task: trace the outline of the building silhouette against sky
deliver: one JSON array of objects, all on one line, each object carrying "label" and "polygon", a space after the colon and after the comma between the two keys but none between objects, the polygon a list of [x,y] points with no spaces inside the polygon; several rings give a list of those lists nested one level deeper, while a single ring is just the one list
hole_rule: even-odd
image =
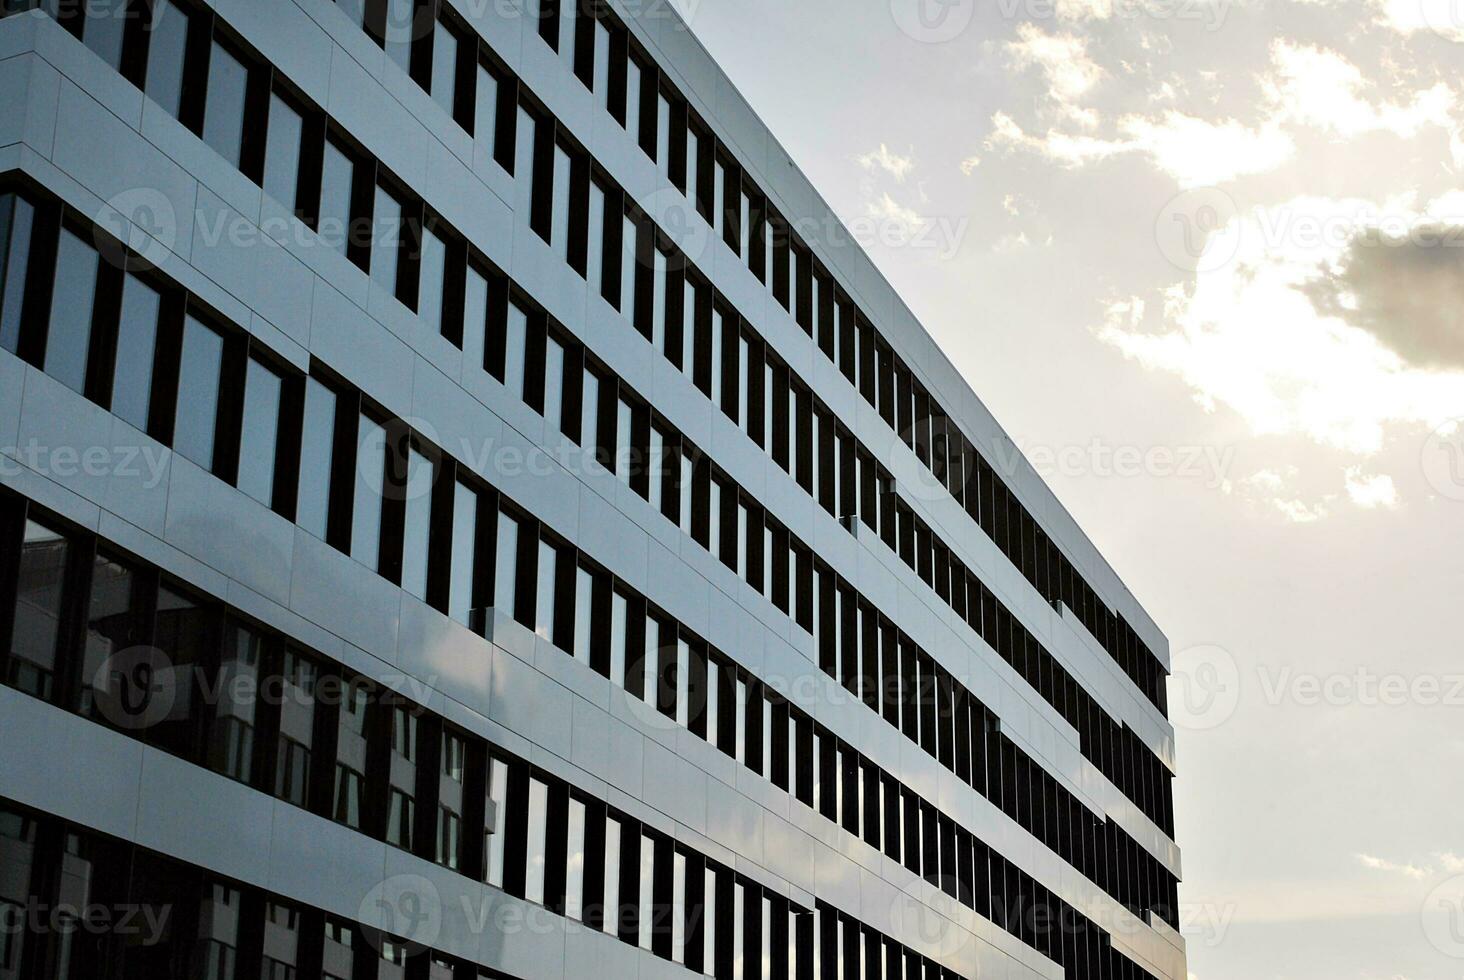
[{"label": "building silhouette against sky", "polygon": [[669,6],[465,0],[156,0],[146,3],[42,4],[0,22],[0,718],[0,977],[584,978],[1183,978],[1165,639]]}]

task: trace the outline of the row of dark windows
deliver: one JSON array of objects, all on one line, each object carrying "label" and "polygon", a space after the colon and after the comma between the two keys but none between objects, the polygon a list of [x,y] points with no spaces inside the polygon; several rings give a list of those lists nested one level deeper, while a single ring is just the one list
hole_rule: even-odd
[{"label": "row of dark windows", "polygon": [[[854,514],[860,501],[850,486],[840,492],[832,447],[853,442],[846,430],[837,444],[813,446],[808,434],[834,418],[783,366],[768,358],[759,372],[737,362],[737,332],[746,332],[760,350],[761,341],[616,189],[543,110],[529,105],[530,93],[450,18],[433,20],[419,7],[389,17],[414,39],[400,57],[430,92],[493,142],[496,158],[510,171],[533,179],[531,223],[584,276],[601,278],[601,292],[834,515]],[[288,82],[223,38],[204,12],[193,15],[159,0],[151,12],[160,29],[145,30],[143,17],[100,16],[103,25],[126,24],[131,44],[108,32],[95,46],[215,148],[452,340],[472,352],[477,273],[448,228],[438,229],[406,189],[349,146],[349,140],[289,89]],[[928,399],[902,367],[887,379],[880,370],[878,405],[900,431],[921,433],[911,441],[925,458],[947,457],[949,471],[962,473],[959,498],[998,544],[1014,534],[1016,551],[1031,555],[1029,578],[1050,599],[1061,599],[1077,612],[1148,696],[1162,707],[1162,672],[1145,676],[1140,669],[1142,642],[1120,617],[1115,638],[1089,620],[1074,571],[978,454],[959,449],[937,413],[907,411]],[[951,558],[920,520],[900,504],[915,528],[907,538],[886,518],[884,535],[891,548],[930,583],[931,569]],[[850,301],[814,278],[805,289],[836,335],[856,330]],[[454,70],[432,69],[433,47],[453,52]],[[880,531],[878,507],[864,508],[865,523]],[[190,76],[203,84],[186,86],[192,105],[173,93]],[[888,475],[861,447],[859,453],[889,486]],[[86,36],[84,19],[71,15],[66,22]],[[771,235],[770,256],[787,236]],[[717,187],[724,168],[714,163]]]},{"label": "row of dark windows", "polygon": [[[491,603],[662,713],[885,853],[938,884],[951,860],[939,842],[953,840],[951,820],[708,645],[523,514],[462,471],[437,485],[453,488],[449,499],[426,497],[420,505],[451,514],[453,524],[436,538],[452,544],[427,565],[451,570],[429,599],[468,619],[476,603]],[[167,646],[172,661],[192,664],[221,643],[249,665],[225,668],[225,676],[257,676],[260,644],[254,633],[226,629],[177,586],[159,586],[128,561],[104,551],[91,556],[43,523],[24,522],[18,566],[13,641],[3,675],[8,684],[99,718],[91,683],[109,652],[171,637],[194,637],[180,646]],[[928,657],[906,645],[888,644],[890,680],[902,688],[905,716],[916,720],[954,771],[1139,915],[1148,907],[1167,920],[1174,919],[1175,880],[1118,828],[1091,813],[1000,733],[995,716],[973,699],[960,698]],[[258,758],[254,716],[231,710],[209,724],[175,719],[148,732],[160,745],[190,757],[206,752],[214,768],[305,803],[312,724],[299,721],[290,750]],[[409,848],[414,838],[414,792],[396,789],[384,813],[361,805],[366,742],[357,736],[358,762],[329,783],[331,812],[354,826],[382,825],[387,839]],[[86,628],[64,624],[82,614]]]},{"label": "row of dark windows", "polygon": [[[95,51],[139,85],[243,172],[303,218],[408,305],[438,322],[448,338],[466,346],[459,317],[467,301],[463,250],[445,243],[387,174],[374,178],[337,136],[325,137],[323,121],[266,66],[259,66],[221,35],[205,10],[190,13],[164,0],[149,4],[70,4],[54,0],[48,6]],[[710,136],[656,79],[654,65],[628,53],[634,42],[609,18],[589,10],[565,34],[580,46],[576,69],[587,84],[595,84],[594,62],[610,59],[607,99],[620,86],[619,120],[640,132],[640,144],[667,166],[668,174],[739,252],[766,251],[770,276],[759,257],[754,266],[811,335],[816,314],[821,345],[884,415],[1049,601],[1066,601],[1153,702],[1163,708],[1163,671],[1131,627],[1105,609],[1052,542],[882,341],[859,372],[858,337],[872,328],[832,283],[774,214],[763,215],[756,192],[742,194],[743,206],[725,204],[726,192],[741,183]],[[583,154],[573,153],[551,119],[514,106],[516,83],[446,11],[435,19],[426,5],[410,0],[399,10],[357,5],[357,19],[466,129],[496,134],[495,156],[508,168],[538,173],[530,222],[585,276],[600,270],[603,294],[674,361],[696,376],[693,343],[683,340],[677,305],[697,319],[696,283],[659,242],[648,220],[604,220],[606,200],[583,210],[585,191],[605,193]],[[831,464],[801,444],[790,459],[788,425],[777,425],[774,439],[755,438],[833,514],[853,513],[854,492],[839,497],[835,479],[826,475],[821,493],[812,484]],[[886,541],[930,583],[932,567],[953,558],[916,517],[914,534],[903,536],[886,520]],[[831,417],[795,383],[786,402],[771,393],[787,370],[767,363],[767,402],[778,419],[801,421],[805,431],[816,425],[809,411]],[[735,395],[728,384],[721,404],[736,420],[739,407],[751,434],[758,411],[754,390]],[[711,336],[719,322],[692,327],[707,336],[700,387],[712,396],[719,346]],[[586,212],[603,220],[603,235],[592,236],[568,215]],[[642,123],[637,118],[623,94],[639,89]],[[641,85],[625,88],[626,65],[633,66]],[[371,246],[397,246],[414,228],[416,249]],[[715,191],[705,194],[694,174],[704,171]],[[841,359],[830,348],[841,339],[850,356]],[[515,136],[525,149],[516,155],[530,167],[515,167]],[[868,509],[863,516],[873,529],[881,523]],[[737,230],[738,217],[760,231]]]},{"label": "row of dark windows", "polygon": [[[767,951],[753,921],[760,906],[774,924],[798,919],[801,911],[597,799],[501,751],[392,689],[364,679],[278,635],[91,534],[73,529],[22,499],[6,505],[0,583],[16,591],[0,624],[6,681],[111,727],[284,800],[694,969],[739,978],[737,949]],[[885,853],[906,866],[1049,957],[1094,977],[1123,975],[1102,970],[1109,937],[964,829],[835,740],[692,639],[674,639],[643,603],[627,595],[628,625],[645,616],[645,657],[627,656],[626,688],[639,672],[648,708],[686,715],[686,701],[666,696],[699,672],[720,674],[724,687],[686,722],[705,737],[709,723],[721,748],[786,788],[796,778],[799,797],[858,834],[877,847],[883,826]],[[786,933],[772,944],[772,977],[794,975],[777,959],[795,937]],[[798,976],[838,976],[815,971],[812,949],[798,953]]]},{"label": "row of dark windows", "polygon": [[[446,955],[420,941],[434,906],[431,896],[386,894],[370,909],[398,925],[384,929],[353,922],[7,800],[0,802],[0,977],[51,980],[151,980],[155,978],[301,980],[514,980],[506,974]],[[546,900],[546,909],[640,945],[642,931],[650,936],[644,948],[702,974],[750,980],[802,977],[836,980],[953,980],[957,975],[823,902],[809,911],[603,806],[566,793],[562,785],[541,782],[526,766],[516,765],[508,777],[510,792],[523,797],[516,821],[542,820],[539,839],[553,850],[547,887],[560,891]],[[618,920],[606,910],[615,899],[581,905],[580,888],[604,889],[606,882],[630,888],[630,897]],[[496,930],[507,925],[488,915],[482,926]],[[1120,957],[1104,945],[1105,957],[1119,967]],[[526,847],[534,834],[524,825]],[[631,869],[622,882],[619,867]]]},{"label": "row of dark windows", "polygon": [[[758,334],[594,162],[546,112],[528,102],[529,92],[520,89],[516,146],[499,159],[513,159],[513,173],[531,182],[530,225],[613,306],[833,516],[861,519],[952,607],[970,621],[962,591],[974,577],[900,498],[887,471],[764,343]],[[964,470],[962,503],[995,540],[1016,533],[1032,559],[1034,583],[1050,598],[1061,597],[1082,616],[1073,569],[1024,513],[979,455],[957,453],[950,466]],[[1039,644],[1037,657],[1002,655],[1081,732],[1080,715],[1060,688],[1072,680]],[[1104,640],[1146,695],[1163,709],[1163,671],[1142,671],[1143,643],[1119,617],[1116,635]],[[1172,825],[1163,805],[1151,805],[1140,786],[1096,749],[1089,757],[1172,837]],[[846,297],[836,300],[832,284],[810,287],[812,306],[831,315],[835,331],[857,322]],[[477,320],[469,314],[465,330],[454,315],[441,320],[443,333],[473,356],[478,350]],[[940,425],[922,413],[918,446],[938,455],[956,448]],[[427,307],[435,319],[440,311],[477,310],[469,287],[462,302],[450,285],[442,302],[434,284]],[[911,379],[906,371],[893,386],[881,383],[883,406],[893,413],[893,391],[905,392]],[[1139,738],[1125,730],[1125,751],[1148,752]],[[423,235],[424,257],[439,252],[436,233]],[[1037,642],[1018,623],[1017,647]],[[1168,782],[1157,758],[1149,764],[1154,780]],[[715,163],[710,180],[721,188],[723,166]],[[664,105],[654,114],[664,132],[668,116]],[[471,252],[470,246],[448,247],[449,256]],[[443,264],[432,259],[433,283]],[[734,195],[730,182],[717,199]],[[581,32],[592,18],[577,20]],[[490,351],[489,370],[498,373]],[[1096,636],[1102,631],[1085,617]],[[770,249],[783,240],[773,234]],[[499,97],[512,90],[500,84]]]},{"label": "row of dark windows", "polygon": [[[546,214],[541,231],[583,275],[599,269],[605,295],[832,515],[861,518],[1080,733],[1082,753],[1166,833],[1173,837],[1170,773],[1133,731],[1110,721],[1089,695],[899,498],[887,472],[766,347],[746,322],[678,257],[665,251],[652,224],[601,174],[591,175],[592,160],[556,135],[553,121],[517,104],[512,77],[439,19],[432,30],[414,29],[414,58],[428,58],[446,31],[460,58],[470,52],[480,72],[451,72],[453,106],[470,102],[498,133],[499,161],[534,180],[534,215]],[[610,417],[594,416],[593,395],[563,384],[564,410],[555,401],[557,374],[573,374],[561,341],[521,328],[522,315],[510,317],[506,338],[492,324],[502,318],[503,276],[368,156],[353,148],[322,113],[308,107],[268,65],[243,53],[202,10],[191,16],[161,0],[151,10],[158,24],[190,38],[185,50],[212,52],[196,70],[197,128],[207,122],[214,75],[206,65],[240,58],[266,116],[244,127],[249,153],[237,152],[258,162],[252,175],[388,289],[574,439],[578,428],[616,424],[614,395],[599,393]],[[973,515],[1005,528],[1014,498],[999,500],[1000,481],[977,464],[972,489]],[[56,345],[73,360],[55,367],[74,376],[70,384],[103,402],[109,378],[84,380],[81,344]],[[628,473],[631,457],[664,459],[663,426],[653,422],[642,440],[619,439]],[[118,63],[145,66],[161,48],[137,16],[121,20],[140,54]],[[662,487],[634,476],[631,485],[657,505]],[[1127,626],[1120,645],[1132,662],[1142,645]],[[26,319],[44,318],[49,297],[42,290]],[[1044,580],[1059,556],[1049,541],[1050,561],[1039,562]],[[201,330],[203,358],[214,357],[214,341]],[[45,351],[20,349],[36,364],[45,363]],[[140,428],[166,431],[166,404],[162,418]],[[590,234],[584,216],[603,225],[603,234]],[[86,38],[85,21],[72,16],[68,22]],[[518,339],[530,344],[520,368]],[[289,497],[288,487],[270,488],[272,496]],[[647,412],[624,401],[617,411]],[[256,370],[260,384],[274,384],[270,375]],[[273,473],[242,474],[252,483]],[[708,537],[725,542],[714,523]],[[735,553],[723,556],[739,572]],[[592,368],[583,384],[595,385]],[[133,80],[152,86],[147,74]],[[95,350],[106,361],[105,343]]]},{"label": "row of dark windows", "polygon": [[[1118,614],[1110,611],[870,322],[761,191],[680,94],[674,82],[634,40],[606,4],[587,0],[565,0],[541,6],[541,38],[565,57],[574,72],[675,186],[685,193],[719,238],[740,258],[864,397],[1048,601],[1064,601],[1153,703],[1164,709],[1163,666]],[[418,0],[417,6],[430,18],[433,2]]]},{"label": "row of dark windows", "polygon": [[[764,343],[753,329],[598,166],[520,86],[515,148],[497,154],[519,178],[530,180],[530,225],[708,397],[833,517],[859,517],[959,613],[965,602],[951,595],[969,577],[957,558],[900,498],[887,471]],[[906,409],[927,399],[904,368],[887,377],[879,372],[880,407],[900,431],[920,433],[912,442],[926,458],[947,457],[950,471],[962,473],[958,500],[995,541],[1012,537],[1011,548],[1030,558],[1028,576],[1050,601],[1061,600],[1074,609],[1151,701],[1164,710],[1163,672],[1133,631],[1119,616],[1108,625],[1089,616],[1080,578],[977,453],[953,440],[959,435],[935,414],[917,410],[913,424]],[[450,272],[441,292],[435,284],[449,265],[434,257],[443,250],[439,236],[456,237],[444,228],[422,234],[424,263],[432,274],[421,279],[430,322],[472,356],[478,347],[472,274],[462,292]],[[858,321],[847,298],[811,278],[808,300],[836,333],[855,333]],[[671,151],[657,159],[696,183],[665,133],[678,116],[654,85],[644,85],[643,107],[660,106],[653,114]],[[1023,656],[1013,664],[1076,727],[1061,691],[1043,683],[1042,675],[1062,667],[1039,646],[1037,670],[1029,676]],[[718,201],[733,198],[739,179],[716,161],[707,171]],[[1171,836],[1173,831],[1160,811],[1130,793]],[[1104,771],[1127,792],[1134,787],[1117,766]],[[769,256],[786,243],[786,234],[768,233]],[[760,229],[760,204],[741,208]],[[512,87],[499,81],[494,90],[500,100],[512,97]],[[469,245],[446,246],[449,257],[472,253]],[[575,30],[601,29],[592,18],[581,18]],[[513,111],[500,103],[491,116],[500,121]],[[503,148],[508,130],[499,125],[498,147]],[[400,290],[398,295],[411,307],[415,297]],[[458,310],[469,311],[464,329]],[[742,240],[760,243],[761,232]],[[723,211],[701,209],[712,218]],[[873,379],[874,358],[866,360]]]},{"label": "row of dark windows", "polygon": [[400,937],[329,915],[161,854],[0,799],[0,977],[33,980],[156,980],[163,977],[196,980],[463,980],[513,980],[505,976],[406,942]]},{"label": "row of dark windows", "polygon": [[[591,179],[589,157],[571,153],[554,135],[553,121],[520,107],[514,125],[514,83],[501,66],[489,66],[474,53],[479,72],[454,71],[451,104],[472,103],[498,133],[499,160],[518,172],[535,174],[535,222],[582,274],[600,269],[605,297],[621,310],[833,515],[858,515],[963,617],[973,620],[964,586],[983,587],[895,494],[887,472],[783,365],[767,354],[761,341],[725,302],[655,241],[655,228],[601,176]],[[160,0],[151,11],[160,29],[146,30],[142,16],[106,18],[126,24],[131,44],[117,48],[117,61],[156,97],[152,79],[173,75],[144,68],[161,56],[164,29],[189,39],[176,56],[193,58],[193,127],[208,140],[207,120],[228,114],[227,131],[246,134],[224,154],[379,281],[472,356],[482,350],[485,366],[502,379],[504,370],[484,335],[483,316],[490,294],[491,267],[368,156],[346,147],[346,139],[266,66],[226,40],[204,11],[190,15]],[[1124,750],[1146,755],[1140,780],[1089,737],[1081,724],[1084,706],[1074,706],[1062,688],[1079,686],[1038,643],[1036,658],[1018,652],[1037,640],[1015,622],[1015,645],[996,648],[1083,735],[1084,754],[1172,837],[1167,770],[1126,726],[1119,734]],[[1001,483],[977,464],[970,500],[988,520],[1003,528],[1015,498],[995,499]],[[215,113],[208,92],[225,92],[209,65],[242,64],[252,100],[228,98]],[[434,31],[414,30],[416,58],[425,42],[449,33],[460,56],[471,49],[439,20]],[[572,199],[584,203],[573,211],[603,220],[603,235],[587,235],[585,225],[569,217]],[[1131,662],[1142,644],[1127,626],[1120,645]],[[1040,565],[1044,580],[1049,558],[1060,558],[1050,541]],[[86,39],[85,20],[71,15],[66,21]],[[246,119],[244,102],[251,101],[265,115]],[[1144,782],[1165,783],[1152,802]],[[534,398],[535,375],[523,393]]]},{"label": "row of dark windows", "polygon": [[[209,406],[208,411],[185,410],[171,435],[174,447],[207,467],[202,455],[187,452],[193,442],[213,447],[214,472],[244,488],[268,472],[268,486],[298,487],[298,495],[256,494],[262,502],[454,618],[470,624],[472,611],[496,607],[591,663],[591,649],[606,652],[598,669],[639,694],[640,676],[625,680],[626,651],[639,652],[645,644],[627,641],[623,613],[608,643],[592,643],[590,631],[573,627],[608,609],[606,584],[575,568],[574,556],[549,533],[518,532],[527,518],[500,518],[490,493],[468,469],[319,368],[310,378],[284,367],[262,386],[254,368],[272,355],[241,331],[214,329],[181,292],[157,278],[147,281],[101,258],[56,204],[36,208],[25,196],[0,197],[0,214],[30,228],[33,241],[67,234],[92,257],[82,265],[90,278],[103,273],[121,283],[116,296],[143,289],[161,298],[147,307],[155,318],[141,323],[121,318],[120,331],[133,333],[132,360],[146,364],[153,332],[181,336],[181,342],[158,350],[188,349],[196,333],[219,339],[218,350],[253,346],[250,356],[209,360],[207,370],[165,369],[152,387],[122,376],[115,392],[151,391],[170,404]],[[569,433],[617,464],[625,480],[813,634],[825,672],[1070,862],[1137,911],[1149,906],[1172,918],[1174,878],[1114,824],[1103,822],[1006,738],[1008,784],[985,771],[997,759],[976,743],[996,719],[960,684],[758,506],[667,427],[661,444],[670,465],[629,466],[617,445],[648,446],[646,406],[634,408],[617,391],[615,378],[589,370],[583,378],[600,392],[583,413],[550,384],[529,402],[537,411],[587,422],[609,438],[586,440],[584,431]],[[531,361],[526,351],[558,349],[560,364],[579,365],[582,353],[569,337],[563,344],[546,335],[547,321],[510,299],[499,305],[505,319],[494,333],[514,364]],[[91,334],[112,339],[119,331],[119,303],[105,316],[93,315],[74,330],[58,325],[54,302],[47,326],[22,331],[23,346],[40,346],[48,371],[58,336],[76,335],[82,349],[116,351],[118,344],[84,341]],[[77,278],[57,259],[59,294],[76,300],[100,289]],[[111,377],[121,366],[93,353],[90,376]],[[151,360],[190,363],[189,357],[155,354]],[[236,407],[227,411],[219,392],[232,392]],[[1101,857],[1109,852],[1123,857],[1111,870]],[[519,377],[546,376],[542,362]],[[1138,888],[1118,868],[1137,868]],[[12,260],[39,249],[8,248]],[[173,318],[161,324],[155,312],[167,306]],[[151,428],[166,443],[170,431],[165,424]],[[50,697],[49,683],[37,682],[33,692]],[[237,419],[231,428],[213,420]]]}]

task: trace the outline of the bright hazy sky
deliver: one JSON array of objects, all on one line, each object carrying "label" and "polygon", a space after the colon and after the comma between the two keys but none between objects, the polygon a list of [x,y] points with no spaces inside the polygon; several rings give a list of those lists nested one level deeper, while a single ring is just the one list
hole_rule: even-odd
[{"label": "bright hazy sky", "polygon": [[1464,971],[1464,801],[1464,644],[1457,624],[1464,581],[1464,414],[1464,4],[1444,0],[981,0],[677,0],[698,35],[842,218],[878,231],[868,251],[1169,636],[1176,657],[1177,805],[1191,974],[1199,980],[1458,980]]}]

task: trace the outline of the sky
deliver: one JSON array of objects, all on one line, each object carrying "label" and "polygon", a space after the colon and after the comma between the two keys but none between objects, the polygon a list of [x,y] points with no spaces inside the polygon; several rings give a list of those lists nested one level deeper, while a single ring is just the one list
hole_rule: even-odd
[{"label": "sky", "polygon": [[1192,976],[1200,980],[1460,980],[1464,975],[1464,647],[1455,619],[1463,609],[1464,442],[1464,1],[1416,0],[675,0],[697,35],[869,253],[1167,635],[1175,657],[1170,697],[1177,730],[1176,815],[1185,868],[1181,894]]}]

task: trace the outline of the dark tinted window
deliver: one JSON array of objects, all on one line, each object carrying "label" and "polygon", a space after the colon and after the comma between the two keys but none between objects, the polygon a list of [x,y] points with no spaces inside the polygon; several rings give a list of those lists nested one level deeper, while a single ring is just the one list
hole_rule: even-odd
[{"label": "dark tinted window", "polygon": [[330,477],[334,451],[336,396],[331,390],[312,378],[307,383],[297,506],[297,524],[321,539],[326,535],[329,506]]},{"label": "dark tinted window", "polygon": [[95,53],[114,70],[120,70],[122,62],[122,52],[124,33],[129,4],[127,0],[90,0],[86,7],[86,18],[83,36],[84,44]]},{"label": "dark tinted window", "polygon": [[280,375],[256,360],[250,358],[247,368],[237,487],[267,506],[272,506],[282,384]]},{"label": "dark tinted window", "polygon": [[134,607],[135,574],[131,568],[103,554],[98,554],[93,564],[83,661],[80,680],[81,687],[80,708],[85,713],[92,713],[97,707],[94,689],[103,671],[109,668],[108,661],[113,655],[141,643]]},{"label": "dark tinted window", "polygon": [[417,5],[416,0],[386,0],[385,46],[388,56],[401,67],[403,71],[410,71],[412,43],[414,34],[414,17]]},{"label": "dark tinted window", "polygon": [[343,254],[346,254],[351,217],[352,193],[355,168],[353,160],[332,142],[327,140],[324,153],[322,183],[317,231],[325,243]]},{"label": "dark tinted window", "polygon": [[26,522],[21,556],[7,682],[28,693],[48,699],[52,692],[68,544],[60,535],[34,522]]},{"label": "dark tinted window", "polygon": [[216,771],[242,781],[250,781],[253,772],[254,745],[258,699],[254,692],[259,690],[260,670],[264,652],[264,639],[254,631],[235,626],[221,653],[215,684],[218,692],[208,739],[209,766]]},{"label": "dark tinted window", "polygon": [[240,165],[248,71],[242,62],[216,41],[210,55],[203,139],[236,168]]},{"label": "dark tinted window", "polygon": [[174,449],[204,468],[213,469],[215,432],[223,351],[223,338],[218,332],[189,316],[185,325],[179,374],[178,410],[174,439]]},{"label": "dark tinted window", "polygon": [[373,226],[374,224],[370,268],[370,276],[389,294],[395,296],[397,292],[398,248],[400,242],[403,211],[402,203],[390,192],[379,185],[376,189]]},{"label": "dark tinted window", "polygon": [[13,353],[17,348],[34,213],[34,209],[28,202],[13,195],[0,196],[0,346]]},{"label": "dark tinted window", "polygon": [[99,260],[98,254],[92,246],[68,230],[62,230],[58,249],[56,273],[45,358],[44,371],[78,392],[84,389]]},{"label": "dark tinted window", "polygon": [[171,751],[191,756],[194,745],[194,720],[203,705],[195,684],[197,670],[216,654],[218,641],[211,626],[214,616],[213,611],[173,588],[165,586],[159,589],[153,642],[170,671],[161,681],[166,688],[154,687],[154,691],[162,690],[173,700],[167,718],[146,731],[144,737],[160,743]]},{"label": "dark tinted window", "polygon": [[277,796],[297,805],[305,805],[308,789],[315,720],[315,698],[317,671],[315,664],[292,650],[284,653],[282,680],[283,680],[275,774]]},{"label": "dark tinted window", "polygon": [[441,21],[434,24],[432,72],[430,95],[451,117],[454,112],[456,89],[456,77],[459,52],[459,40]]},{"label": "dark tinted window", "polygon": [[112,393],[112,412],[142,430],[147,430],[157,327],[161,300],[158,291],[129,274],[124,283]]},{"label": "dark tinted window", "polygon": [[180,109],[188,31],[188,15],[169,0],[154,0],[148,51],[148,63],[145,88],[148,95],[171,115],[178,117]]},{"label": "dark tinted window", "polygon": [[271,96],[264,180],[264,190],[289,211],[296,210],[303,122],[301,115],[285,100],[277,94]]}]

